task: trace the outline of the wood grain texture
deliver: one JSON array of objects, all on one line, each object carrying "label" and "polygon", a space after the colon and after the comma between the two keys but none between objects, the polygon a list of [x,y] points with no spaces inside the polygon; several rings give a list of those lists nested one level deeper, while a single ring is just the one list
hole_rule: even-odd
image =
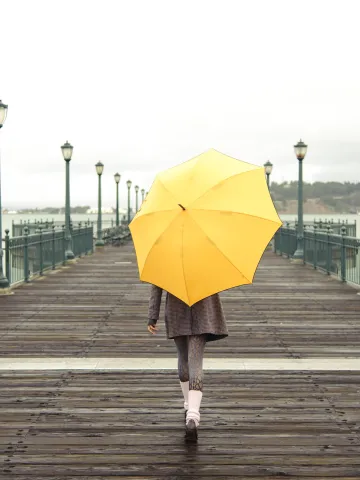
[{"label": "wood grain texture", "polygon": [[216,372],[207,372],[198,442],[197,446],[185,444],[181,393],[175,371],[166,373],[138,371],[130,372],[18,372],[3,372],[0,376],[0,478],[63,480],[126,478],[151,479],[191,478],[212,479],[238,478],[261,479],[290,477],[299,479],[320,478],[360,478],[360,464],[360,372],[335,372]]},{"label": "wood grain texture", "polygon": [[338,372],[267,371],[263,372],[212,372],[206,374],[206,389],[204,393],[199,441],[196,446],[185,444],[181,392],[175,372],[53,372],[19,372],[1,372],[0,379],[0,479],[7,478],[43,480],[132,478],[145,479],[173,478],[228,479],[236,478],[263,479],[290,477],[299,479],[332,478],[343,479],[360,477],[360,383],[360,372],[342,372],[340,382]]},{"label": "wood grain texture", "polygon": [[[157,337],[150,337],[146,329],[149,286],[139,281],[134,248],[131,244],[122,247],[108,247],[94,255],[83,258],[76,264],[16,289],[13,296],[0,296],[0,353],[2,357],[10,356],[25,357],[31,356],[128,357],[167,357],[177,355],[173,342],[166,339],[163,319],[159,320],[160,332]],[[310,268],[291,264],[288,259],[281,258],[270,252],[265,252],[252,285],[233,289],[221,294],[230,337],[207,345],[205,356],[213,357],[279,357],[294,358],[317,357],[360,357],[360,298],[356,290]]]},{"label": "wood grain texture", "polygon": [[[288,477],[300,480],[360,478],[360,371],[206,371],[198,446],[185,445],[181,393],[176,373],[172,371],[137,371],[116,372],[41,371],[5,371],[0,373],[0,480],[40,480],[189,479],[216,480],[248,478],[267,480]],[[109,247],[57,273],[18,288],[14,296],[0,297],[0,355],[4,357],[63,356],[92,357],[175,357],[175,346],[165,338],[164,327],[158,337],[149,337],[146,328],[149,286],[139,283],[133,246]],[[205,352],[207,357],[334,357],[360,357],[360,299],[355,290],[308,268],[291,264],[268,251],[262,259],[253,285],[231,290],[221,294],[230,334],[227,339],[209,344]]]}]

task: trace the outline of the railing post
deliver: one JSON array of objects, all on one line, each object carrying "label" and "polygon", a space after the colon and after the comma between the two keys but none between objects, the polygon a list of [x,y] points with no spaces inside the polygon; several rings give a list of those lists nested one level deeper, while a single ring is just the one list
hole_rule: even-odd
[{"label": "railing post", "polygon": [[327,246],[326,265],[326,272],[329,276],[330,275],[331,263],[331,251],[330,240],[331,228],[328,224],[327,229]]},{"label": "railing post", "polygon": [[83,241],[81,227],[82,223],[80,221],[78,224],[78,248],[79,246],[78,255],[80,259],[83,253]]},{"label": "railing post", "polygon": [[285,256],[286,254],[287,258],[290,258],[290,245],[291,241],[290,234],[290,222],[287,222],[286,227],[286,232],[284,236]]},{"label": "railing post", "polygon": [[303,264],[307,263],[306,262],[307,246],[307,226],[305,223],[303,226],[303,233],[304,237],[303,242]]},{"label": "railing post", "polygon": [[317,269],[317,227],[318,229],[317,225],[314,225],[314,233],[313,231],[314,239],[314,248],[313,265],[314,269]]},{"label": "railing post", "polygon": [[43,274],[43,240],[42,231],[42,227],[39,227],[39,239],[40,254],[39,256],[40,266],[39,273],[41,277]]},{"label": "railing post", "polygon": [[341,281],[344,282],[346,281],[346,251],[345,238],[347,234],[346,226],[342,226],[344,227],[341,227]]},{"label": "railing post", "polygon": [[56,249],[55,238],[55,226],[53,223],[52,228],[52,270],[55,270],[56,262],[56,252],[55,247]]},{"label": "railing post", "polygon": [[283,230],[283,226],[281,226],[279,230],[278,247],[280,248],[278,248],[280,256],[282,255],[282,242]]},{"label": "railing post", "polygon": [[63,261],[63,265],[67,264],[66,263],[66,258],[67,260],[66,253],[66,236],[65,225],[62,225],[62,243]]},{"label": "railing post", "polygon": [[7,228],[5,231],[5,275],[9,283],[10,286],[11,284],[11,278],[10,259],[10,240],[9,231]]},{"label": "railing post", "polygon": [[88,233],[89,229],[85,221],[85,225],[83,230],[84,242],[84,250],[85,250],[84,254],[87,255],[88,255]]},{"label": "railing post", "polygon": [[87,240],[88,250],[89,254],[91,254],[94,252],[92,251],[93,245],[93,231],[92,226],[89,225],[88,228],[87,236]]},{"label": "railing post", "polygon": [[28,251],[28,227],[25,227],[24,232],[24,280],[26,283],[29,282],[29,270]]}]

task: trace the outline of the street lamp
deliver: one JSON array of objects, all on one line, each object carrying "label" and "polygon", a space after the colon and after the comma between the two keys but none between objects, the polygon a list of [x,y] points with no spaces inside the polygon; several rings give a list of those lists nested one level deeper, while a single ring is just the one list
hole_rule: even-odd
[{"label": "street lamp", "polygon": [[67,245],[67,249],[65,253],[66,258],[69,260],[76,258],[72,250],[72,240],[70,222],[71,224],[70,215],[70,162],[72,157],[73,147],[68,141],[61,147],[63,157],[66,163],[66,187],[65,210],[65,237]]},{"label": "street lamp", "polygon": [[[3,260],[2,237],[2,214],[1,191],[1,171],[0,174],[0,292],[3,288],[4,293],[9,286],[9,282],[3,271]],[[2,128],[6,118],[7,114],[8,106],[2,103],[0,99],[0,129]],[[1,164],[0,167],[1,169]]]},{"label": "street lamp", "polygon": [[102,221],[101,188],[101,177],[103,172],[104,166],[101,162],[99,162],[95,165],[96,169],[96,172],[98,176],[98,211],[97,232],[97,240],[95,244],[95,246],[104,246],[104,242],[102,238]]},{"label": "street lamp", "polygon": [[145,189],[143,189],[141,190],[142,200],[142,204],[144,201],[145,193]]},{"label": "street lamp", "polygon": [[267,181],[267,185],[270,190],[270,176],[272,172],[273,166],[273,164],[269,161],[268,161],[264,164],[265,170]]},{"label": "street lamp", "polygon": [[136,209],[135,211],[137,214],[138,210],[138,200],[139,186],[136,185],[135,187],[136,199]]},{"label": "street lamp", "polygon": [[119,224],[119,181],[120,183],[121,175],[118,173],[117,172],[114,176],[116,184],[116,225],[118,228]]},{"label": "street lamp", "polygon": [[128,225],[130,222],[130,190],[132,183],[132,181],[130,180],[127,181],[128,195]]},{"label": "street lamp", "polygon": [[301,140],[294,146],[295,154],[299,162],[298,190],[298,215],[297,238],[297,248],[293,256],[294,263],[302,263],[304,258],[304,237],[303,214],[303,167],[302,163],[307,151],[307,145]]}]

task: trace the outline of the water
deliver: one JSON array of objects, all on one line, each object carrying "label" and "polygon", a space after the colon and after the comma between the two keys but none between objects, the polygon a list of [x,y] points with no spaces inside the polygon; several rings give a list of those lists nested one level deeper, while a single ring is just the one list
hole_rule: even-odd
[{"label": "water", "polygon": [[[64,215],[36,215],[3,214],[2,218],[3,230],[3,238],[5,235],[5,230],[9,229],[11,237],[12,233],[12,224],[13,220],[17,225],[21,221],[25,222],[39,220],[47,221],[63,222],[65,225],[65,219]],[[96,230],[97,218],[97,214],[72,214],[71,217],[74,227],[80,222],[84,222],[89,220],[95,224],[95,232]],[[115,223],[115,214],[102,214],[102,220],[105,228],[111,223],[112,219]],[[121,220],[121,214],[120,217]]]}]

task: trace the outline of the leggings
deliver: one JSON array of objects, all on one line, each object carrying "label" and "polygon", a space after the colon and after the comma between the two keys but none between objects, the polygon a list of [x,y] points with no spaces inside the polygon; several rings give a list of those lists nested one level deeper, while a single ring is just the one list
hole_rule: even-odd
[{"label": "leggings", "polygon": [[178,353],[178,373],[180,381],[183,382],[189,381],[189,390],[195,390],[202,391],[203,385],[203,358],[206,341],[206,335],[192,335],[190,336],[182,336],[174,338]]}]

